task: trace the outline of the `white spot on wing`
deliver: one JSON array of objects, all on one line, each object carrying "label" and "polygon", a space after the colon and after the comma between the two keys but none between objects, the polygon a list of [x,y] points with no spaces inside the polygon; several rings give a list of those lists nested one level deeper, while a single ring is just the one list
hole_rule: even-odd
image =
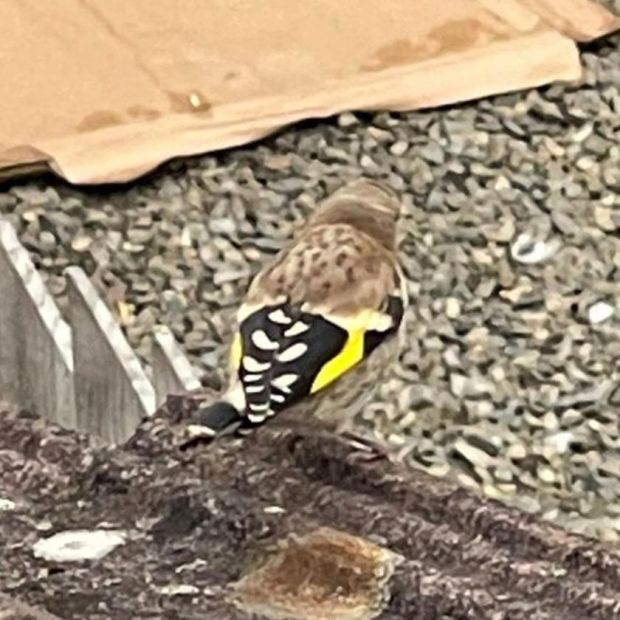
[{"label": "white spot on wing", "polygon": [[264,390],[264,386],[263,385],[259,385],[253,386],[255,385],[249,385],[251,386],[246,386],[245,391],[249,394],[262,392]]},{"label": "white spot on wing", "polygon": [[262,363],[250,356],[244,356],[242,362],[243,366],[245,370],[251,373],[260,373],[266,371],[270,366],[269,362]]},{"label": "white spot on wing", "polygon": [[268,409],[269,405],[268,403],[250,403],[249,406],[250,410],[255,411],[264,411]]},{"label": "white spot on wing", "polygon": [[309,325],[301,321],[298,321],[289,328],[284,332],[284,337],[291,337],[299,335],[303,333],[309,329]]},{"label": "white spot on wing", "polygon": [[272,322],[280,324],[287,325],[291,323],[292,319],[285,314],[281,309],[276,309],[269,314],[268,317]]},{"label": "white spot on wing", "polygon": [[285,398],[283,395],[277,394],[272,394],[271,397],[272,401],[279,403],[281,403],[285,402]]},{"label": "white spot on wing", "polygon": [[258,348],[267,351],[275,351],[278,347],[278,343],[271,340],[263,330],[257,330],[252,333],[251,337],[252,343]]},{"label": "white spot on wing", "polygon": [[262,380],[263,376],[262,374],[245,374],[243,378],[244,383],[248,383],[255,382]]},{"label": "white spot on wing", "polygon": [[281,362],[289,362],[297,359],[305,353],[308,349],[308,345],[302,342],[298,342],[289,347],[283,351],[278,355],[278,360]]},{"label": "white spot on wing", "polygon": [[275,387],[284,391],[289,391],[290,386],[299,378],[299,375],[291,373],[283,374],[277,377],[272,380],[272,385]]},{"label": "white spot on wing", "polygon": [[253,423],[256,424],[263,422],[265,419],[265,414],[258,414],[248,413],[248,420]]}]

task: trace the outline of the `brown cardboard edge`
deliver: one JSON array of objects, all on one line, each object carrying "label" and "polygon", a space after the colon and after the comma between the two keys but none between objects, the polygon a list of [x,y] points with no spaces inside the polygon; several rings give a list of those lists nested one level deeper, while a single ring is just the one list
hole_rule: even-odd
[{"label": "brown cardboard edge", "polygon": [[[251,143],[285,126],[307,118],[324,118],[349,110],[382,110],[403,111],[457,103],[500,93],[541,86],[554,81],[570,81],[579,79],[583,75],[575,42],[554,30],[545,29],[510,40],[492,43],[482,53],[479,49],[463,54],[447,55],[439,59],[357,76],[323,89],[294,96],[295,107],[291,110],[291,97],[272,97],[214,108],[209,116],[186,114],[166,117],[150,122],[104,128],[80,136],[34,144],[55,172],[75,184],[93,184],[127,182],[151,171],[164,162],[182,156],[190,156]],[[476,86],[471,75],[486,75],[484,87]],[[540,58],[540,49],[548,49],[546,57]],[[447,80],[451,85],[449,94],[443,85]],[[424,93],[418,91],[418,84],[424,84]]]},{"label": "brown cardboard edge", "polygon": [[579,42],[588,42],[610,34],[620,29],[620,17],[611,12],[601,5],[591,0],[520,0],[523,4],[536,13],[551,26],[566,35]]},{"label": "brown cardboard edge", "polygon": [[[14,164],[4,167],[0,167],[0,184],[5,182],[14,181],[23,178],[41,175],[54,171],[46,161],[41,161],[39,162]],[[3,620],[1,616],[0,615],[0,620]]]}]

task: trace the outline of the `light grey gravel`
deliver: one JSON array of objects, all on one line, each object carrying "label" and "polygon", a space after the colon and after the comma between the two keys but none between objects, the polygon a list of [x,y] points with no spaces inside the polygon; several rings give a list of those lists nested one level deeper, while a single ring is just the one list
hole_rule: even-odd
[{"label": "light grey gravel", "polygon": [[253,146],[167,165],[160,172],[125,189],[81,191],[51,179],[16,183],[0,192],[0,212],[13,222],[62,306],[66,306],[63,270],[69,263],[83,266],[119,316],[124,315],[124,330],[142,358],[149,361],[152,325],[159,320],[167,324],[211,385],[219,385],[232,314],[253,273],[287,241],[318,200],[349,179],[363,174],[383,178],[405,197],[406,233],[401,249],[412,297],[407,349],[361,422],[392,442],[410,462],[437,475],[453,475],[466,484],[576,530],[616,541],[620,536],[620,314],[620,36],[590,46],[581,56],[588,71],[582,84],[553,86],[443,109],[402,114],[344,114],[331,121],[303,124]]}]

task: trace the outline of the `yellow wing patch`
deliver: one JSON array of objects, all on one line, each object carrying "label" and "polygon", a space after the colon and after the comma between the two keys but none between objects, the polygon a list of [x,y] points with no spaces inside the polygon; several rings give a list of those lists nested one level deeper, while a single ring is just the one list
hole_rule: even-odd
[{"label": "yellow wing patch", "polygon": [[364,353],[364,329],[359,329],[353,332],[350,332],[344,347],[339,354],[324,365],[316,377],[311,387],[311,393],[314,393],[322,389],[337,379],[363,359]]},{"label": "yellow wing patch", "polygon": [[327,319],[347,331],[348,337],[346,342],[340,353],[326,363],[315,378],[310,390],[311,394],[317,392],[333,382],[361,361],[364,357],[365,333],[370,330],[384,331],[391,326],[391,317],[378,311],[368,309],[350,317],[326,316]]},{"label": "yellow wing patch", "polygon": [[241,335],[238,331],[234,337],[231,345],[229,357],[229,361],[231,368],[235,370],[239,368],[241,363],[242,355],[242,344]]}]

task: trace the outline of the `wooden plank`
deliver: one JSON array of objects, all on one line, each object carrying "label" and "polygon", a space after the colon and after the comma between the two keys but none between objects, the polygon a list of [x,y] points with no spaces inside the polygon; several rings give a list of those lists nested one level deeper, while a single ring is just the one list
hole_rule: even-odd
[{"label": "wooden plank", "polygon": [[157,397],[157,407],[162,406],[166,401],[167,395],[178,394],[199,389],[201,384],[194,369],[177,342],[169,328],[163,325],[157,325],[154,331],[153,357],[152,364],[154,385]]},{"label": "wooden plank", "polygon": [[66,271],[70,301],[70,323],[73,330],[73,352],[75,364],[75,394],[78,423],[81,430],[96,434],[111,442],[122,442],[130,436],[141,419],[153,413],[156,407],[155,392],[138,359],[111,313],[82,269],[78,267],[69,267]]},{"label": "wooden plank", "polygon": [[77,423],[72,378],[73,364],[71,332],[35,267],[27,251],[20,243],[13,227],[9,222],[0,220],[0,393],[5,400],[11,401],[67,428],[76,428]]}]

